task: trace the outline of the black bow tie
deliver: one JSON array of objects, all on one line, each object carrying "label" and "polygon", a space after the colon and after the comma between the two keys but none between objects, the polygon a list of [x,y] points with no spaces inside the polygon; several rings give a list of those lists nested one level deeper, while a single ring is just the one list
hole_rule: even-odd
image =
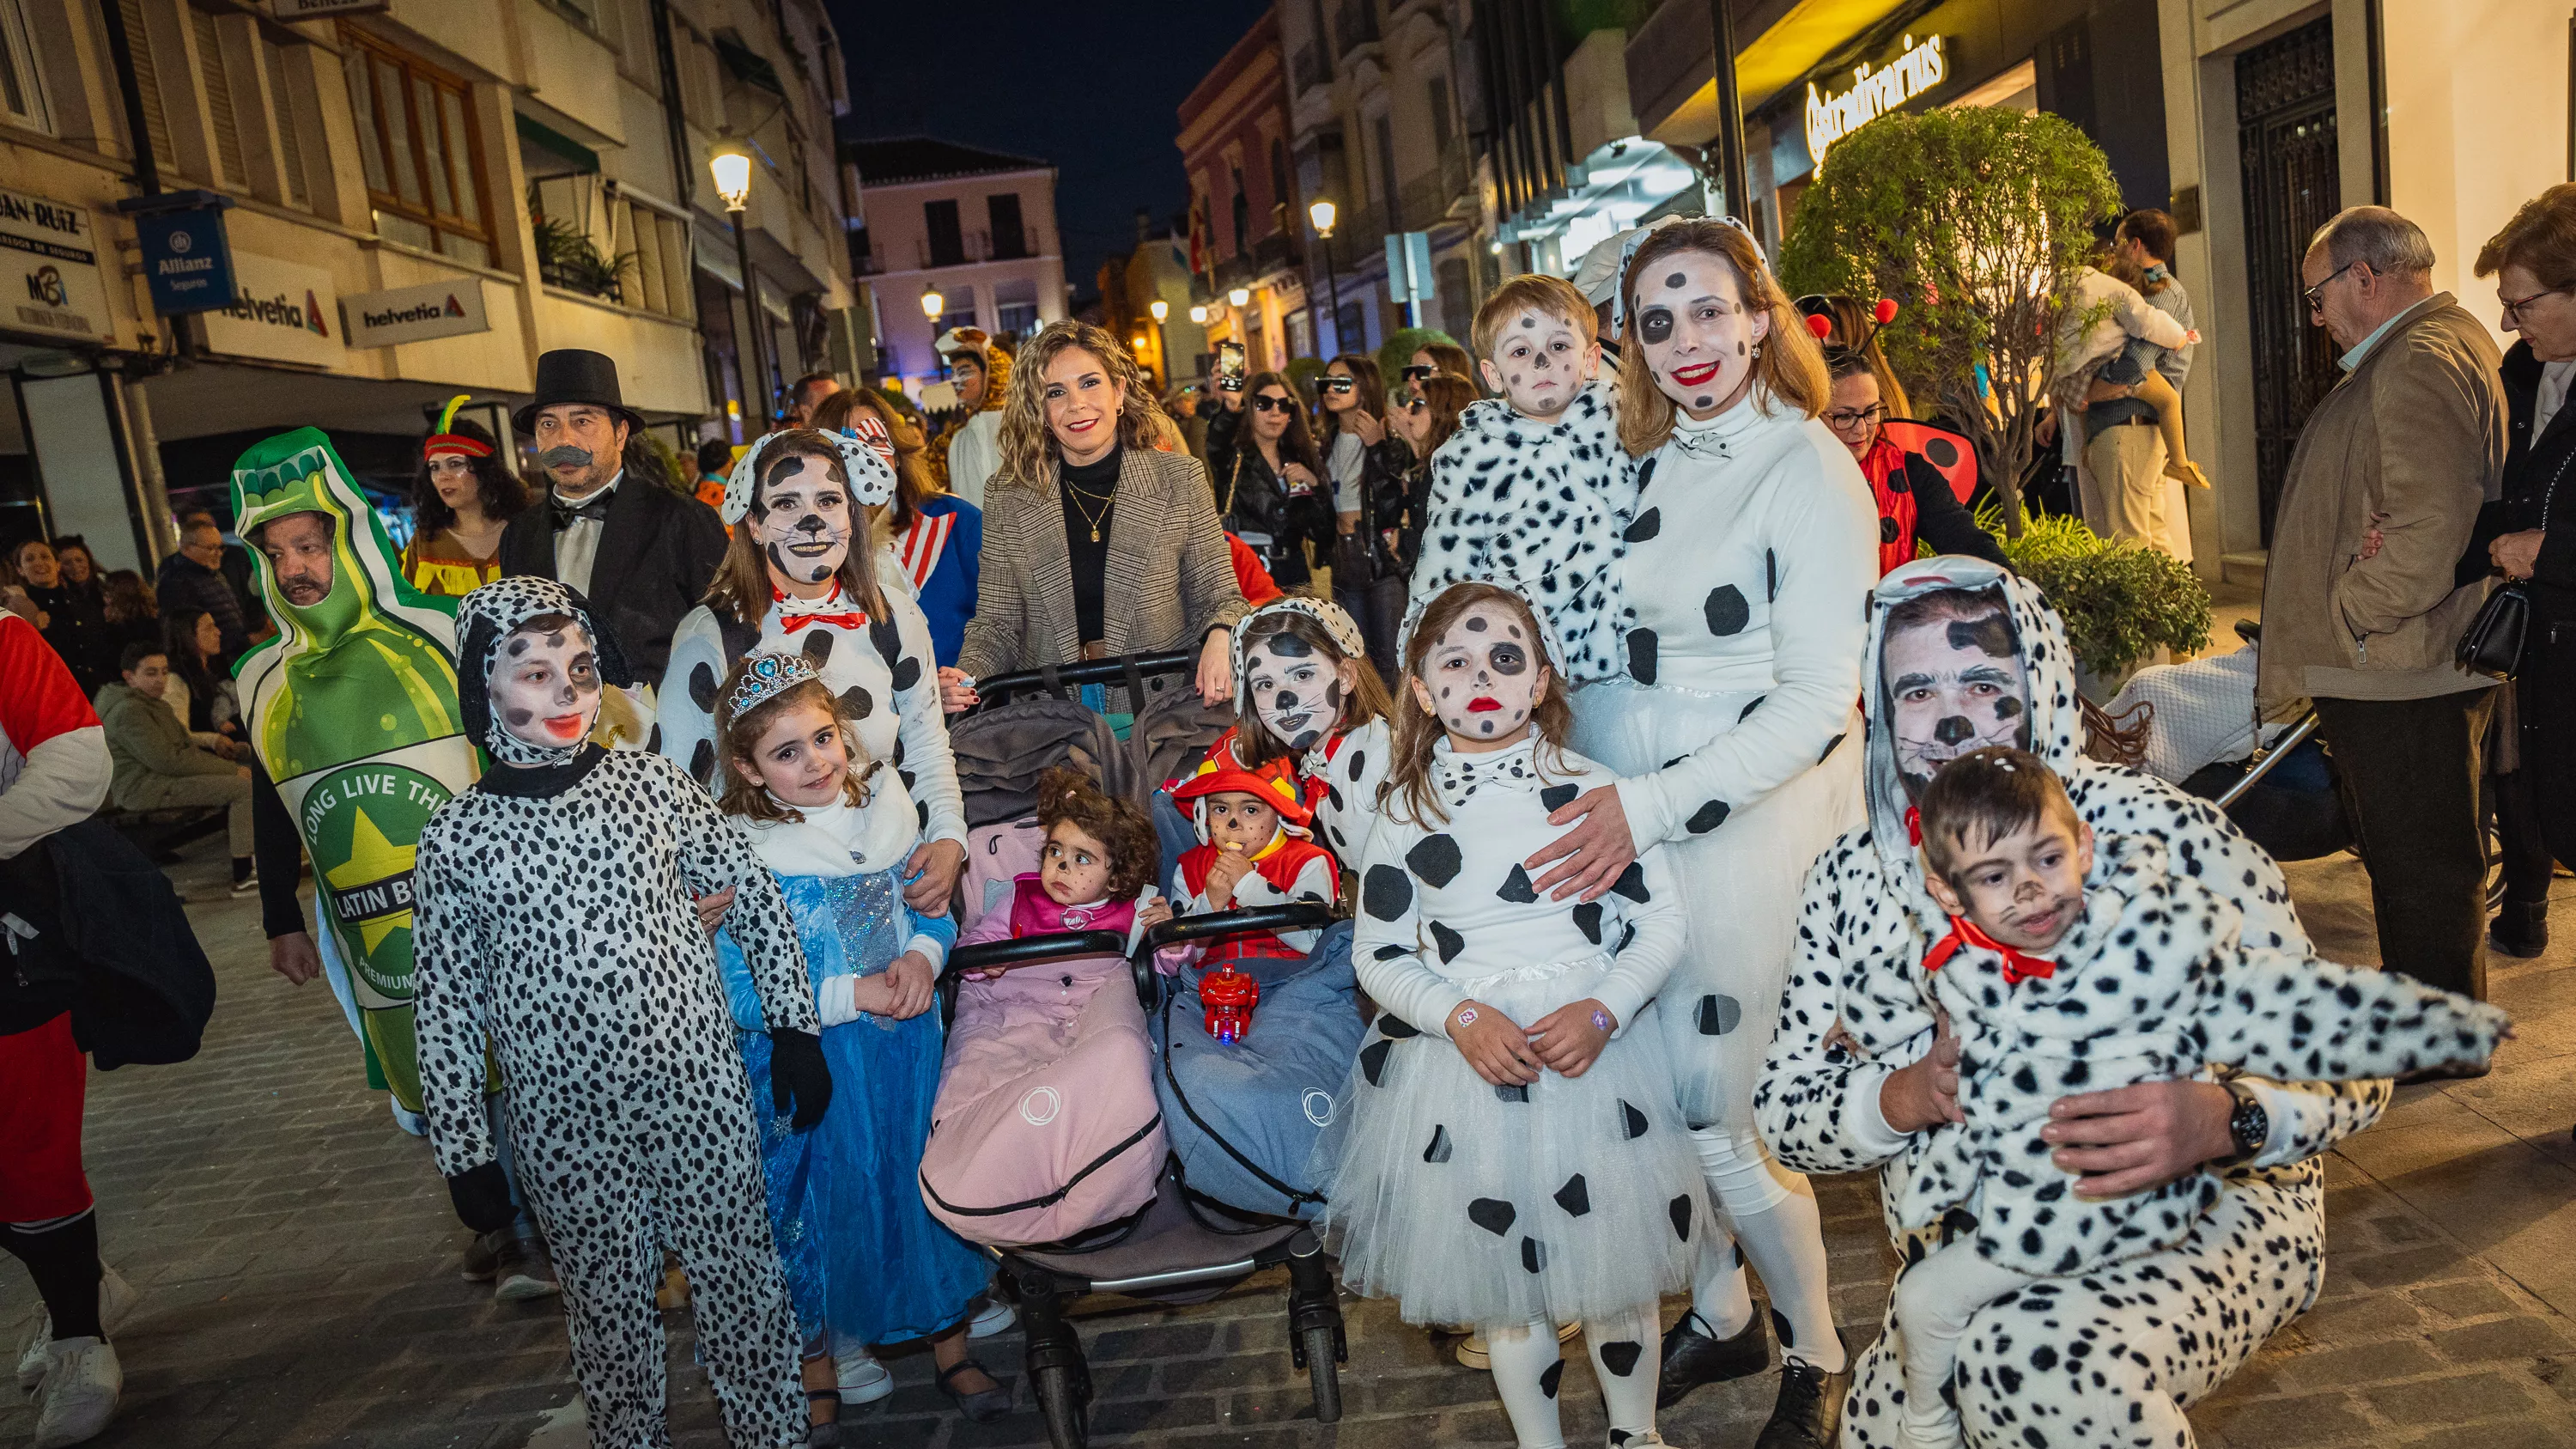
[{"label": "black bow tie", "polygon": [[587,519],[604,524],[608,517],[613,495],[610,491],[605,490],[578,504],[572,504],[550,494],[555,530],[560,531],[567,528],[577,519]]}]

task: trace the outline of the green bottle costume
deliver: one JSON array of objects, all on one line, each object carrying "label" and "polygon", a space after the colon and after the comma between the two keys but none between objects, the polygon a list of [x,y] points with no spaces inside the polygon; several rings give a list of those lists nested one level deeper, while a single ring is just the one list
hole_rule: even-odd
[{"label": "green bottle costume", "polygon": [[253,748],[294,818],[315,874],[319,914],[354,987],[371,1079],[411,1112],[422,1109],[413,1016],[412,870],[419,833],[434,810],[477,778],[477,755],[462,729],[455,671],[455,601],[422,594],[408,585],[383,525],[320,429],[304,428],[263,441],[240,456],[231,479],[237,532],[248,539],[266,522],[297,512],[320,512],[334,528],[332,588],[318,604],[304,609],[287,602],[263,553],[253,550],[257,583],[280,634],[245,653],[235,672]]}]

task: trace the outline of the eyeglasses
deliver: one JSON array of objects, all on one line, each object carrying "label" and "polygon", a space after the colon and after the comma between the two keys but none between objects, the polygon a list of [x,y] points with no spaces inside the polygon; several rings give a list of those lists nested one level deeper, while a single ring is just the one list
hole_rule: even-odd
[{"label": "eyeglasses", "polygon": [[2321,316],[2321,293],[2327,285],[2353,267],[2360,264],[2360,259],[2337,268],[2317,284],[2303,289],[2302,295],[2311,317]]},{"label": "eyeglasses", "polygon": [[1430,365],[1408,365],[1400,370],[1400,377],[1409,382],[1426,381],[1435,374],[1436,368]]},{"label": "eyeglasses", "polygon": [[1885,406],[1874,405],[1865,409],[1833,409],[1821,414],[1822,420],[1837,433],[1849,433],[1865,426],[1875,426],[1887,416]]},{"label": "eyeglasses", "polygon": [[1294,401],[1286,397],[1274,394],[1265,393],[1254,396],[1250,401],[1254,410],[1261,412],[1279,411],[1294,412],[1297,406]]},{"label": "eyeglasses", "polygon": [[2569,287],[2561,286],[2543,289],[2519,299],[2501,299],[2503,319],[2508,326],[2518,327],[2522,319],[2523,310],[2542,298],[2568,291]]},{"label": "eyeglasses", "polygon": [[1318,379],[1319,391],[1338,394],[1348,393],[1354,390],[1356,383],[1356,378],[1343,376],[1326,376]]}]

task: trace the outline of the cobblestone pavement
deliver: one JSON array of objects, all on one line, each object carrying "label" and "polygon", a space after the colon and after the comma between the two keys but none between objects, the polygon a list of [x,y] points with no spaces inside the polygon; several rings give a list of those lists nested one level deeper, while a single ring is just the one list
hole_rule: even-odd
[{"label": "cobblestone pavement", "polygon": [[[217,851],[202,850],[176,871],[221,980],[221,1002],[203,1054],[190,1064],[93,1075],[87,1141],[108,1255],[146,1294],[118,1342],[127,1373],[126,1409],[99,1445],[244,1449],[576,1449],[585,1443],[556,1305],[499,1305],[456,1273],[464,1243],[422,1143],[393,1130],[382,1097],[365,1090],[354,1044],[323,984],[291,989],[267,971],[255,902],[224,897]],[[2207,1447],[2576,1446],[2576,1140],[2575,945],[2562,944],[2539,963],[2495,962],[2492,996],[2518,1015],[2521,1034],[2484,1081],[2408,1090],[2383,1122],[2330,1161],[2330,1275],[2324,1299],[2193,1417]],[[1462,1369],[1380,1304],[1350,1303],[1344,1421],[1320,1427],[1286,1349],[1283,1281],[1273,1273],[1185,1310],[1092,1301],[1081,1312],[1099,1398],[1092,1421],[1101,1442],[1201,1449],[1508,1444],[1486,1376]],[[945,1414],[923,1354],[892,1357],[900,1390],[883,1405],[852,1413],[856,1443],[913,1449],[1045,1443],[1034,1411],[978,1427]],[[1820,1180],[1840,1319],[1857,1339],[1875,1332],[1890,1267],[1867,1180]],[[2365,882],[2352,860],[2291,867],[2302,912],[2332,953],[2373,960]],[[1703,1391],[1663,1420],[1672,1443],[1706,1449],[1749,1445],[1774,1381],[1767,1377]],[[691,1449],[721,1445],[702,1375],[687,1364],[686,1313],[674,1314],[674,1435]],[[1565,1394],[1569,1443],[1597,1442],[1602,1424],[1583,1355],[1570,1356]],[[14,1351],[37,1312],[23,1273],[0,1265],[0,1341]],[[0,1449],[27,1440],[33,1415],[13,1397],[0,1400]],[[981,1346],[1006,1381],[1020,1377],[1014,1334]],[[2560,884],[2562,942],[2576,942],[2576,881]]]}]

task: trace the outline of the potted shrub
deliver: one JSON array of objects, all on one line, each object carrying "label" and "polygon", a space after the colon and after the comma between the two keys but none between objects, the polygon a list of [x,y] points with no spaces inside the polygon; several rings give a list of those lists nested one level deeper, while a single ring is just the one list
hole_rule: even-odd
[{"label": "potted shrub", "polygon": [[2097,225],[2118,215],[2121,195],[2102,152],[2071,123],[2051,114],[1970,107],[1880,116],[1835,144],[1799,203],[1780,254],[1780,275],[1792,291],[1894,298],[1904,310],[1878,339],[1912,396],[1933,403],[1946,423],[1972,438],[1982,471],[2003,498],[2005,532],[2016,537],[2023,523],[2018,488],[2033,458],[2038,407],[2058,382],[2054,342],[2072,323],[2073,285],[2090,254]]},{"label": "potted shrub", "polygon": [[[2082,692],[2097,703],[2107,703],[2132,671],[2160,647],[2185,655],[2207,647],[2213,611],[2208,591],[2188,565],[2170,555],[2129,540],[2103,538],[2072,516],[2023,517],[2019,531],[2006,537],[2002,548],[2015,570],[2040,588],[2064,621]],[[2001,522],[1999,506],[1990,501],[1977,518],[1991,532]]]}]

